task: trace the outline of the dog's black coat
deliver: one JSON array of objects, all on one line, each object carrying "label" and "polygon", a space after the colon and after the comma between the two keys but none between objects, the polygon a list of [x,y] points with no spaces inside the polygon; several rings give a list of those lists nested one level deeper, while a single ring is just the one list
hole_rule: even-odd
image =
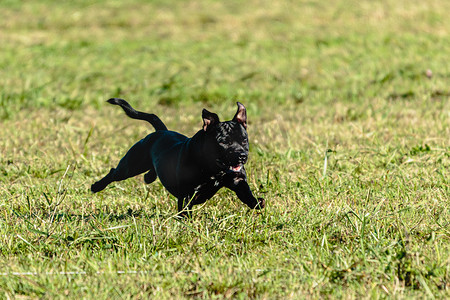
[{"label": "dog's black coat", "polygon": [[193,205],[204,203],[209,199],[222,187],[226,187],[234,191],[240,200],[251,208],[262,209],[265,205],[265,201],[254,197],[247,183],[244,166],[248,158],[248,138],[246,130],[246,108],[238,102],[238,109],[232,121],[220,122],[217,115],[204,109],[202,113],[203,123],[203,129],[199,131],[191,138],[169,130],[156,115],[136,111],[123,99],[113,98],[108,100],[109,103],[121,106],[127,115],[132,118],[145,120],[152,124],[156,131],[135,144],[121,160],[116,168],[112,168],[106,176],[92,185],[91,189],[94,193],[102,190],[111,182],[124,180],[145,172],[144,179],[146,183],[151,183],[158,177],[167,190],[178,199],[178,211],[183,213],[190,211]]}]

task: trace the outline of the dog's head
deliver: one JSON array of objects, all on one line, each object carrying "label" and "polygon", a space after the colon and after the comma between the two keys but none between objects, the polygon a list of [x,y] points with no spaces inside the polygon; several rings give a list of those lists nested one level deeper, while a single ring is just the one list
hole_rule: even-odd
[{"label": "dog's head", "polygon": [[214,166],[215,170],[238,173],[243,171],[243,167],[248,159],[248,152],[249,148],[247,130],[247,121],[246,108],[241,103],[237,102],[238,108],[234,118],[230,121],[220,122],[219,117],[214,113],[210,112],[205,109],[202,111],[203,125],[203,130],[205,134],[204,152],[204,156],[205,161],[208,166]]}]

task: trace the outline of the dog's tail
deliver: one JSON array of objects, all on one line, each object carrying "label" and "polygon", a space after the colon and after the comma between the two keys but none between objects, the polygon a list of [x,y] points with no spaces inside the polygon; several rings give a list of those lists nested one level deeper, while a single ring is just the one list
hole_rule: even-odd
[{"label": "dog's tail", "polygon": [[125,112],[128,117],[135,119],[144,120],[148,122],[154,127],[156,131],[163,130],[168,130],[164,123],[154,114],[145,113],[143,112],[137,111],[128,103],[124,100],[119,98],[112,98],[106,101],[108,102],[108,103],[121,106],[122,108]]}]

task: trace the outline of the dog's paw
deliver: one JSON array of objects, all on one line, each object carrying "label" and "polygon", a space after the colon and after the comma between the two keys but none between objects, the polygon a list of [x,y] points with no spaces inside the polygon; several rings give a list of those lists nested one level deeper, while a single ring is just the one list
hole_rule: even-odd
[{"label": "dog's paw", "polygon": [[104,189],[99,182],[95,182],[97,183],[92,184],[90,189],[92,193],[96,193]]},{"label": "dog's paw", "polygon": [[254,208],[259,210],[260,209],[264,208],[265,206],[265,199],[261,198],[258,198],[258,201]]}]

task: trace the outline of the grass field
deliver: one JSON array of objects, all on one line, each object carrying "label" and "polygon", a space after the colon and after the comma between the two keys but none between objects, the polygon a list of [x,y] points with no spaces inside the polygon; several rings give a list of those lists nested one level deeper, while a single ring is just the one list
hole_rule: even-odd
[{"label": "grass field", "polygon": [[[242,299],[355,298],[450,298],[450,17],[450,0],[320,1],[202,1],[141,1],[36,1],[1,0],[0,11],[0,298],[99,298],[235,298]],[[145,186],[142,176],[113,184],[100,194],[91,194],[88,187],[115,165],[132,144],[153,130],[148,124],[127,118],[119,108],[104,103],[109,97],[125,97],[135,108],[158,114],[169,127],[190,136],[202,127],[201,109],[205,107],[226,120],[234,115],[237,99],[247,106],[249,122],[250,160],[247,167],[250,185],[257,195],[266,199],[267,207],[260,213],[247,209],[230,191],[223,190],[193,213],[192,219],[176,220],[176,201],[158,182]]]}]

